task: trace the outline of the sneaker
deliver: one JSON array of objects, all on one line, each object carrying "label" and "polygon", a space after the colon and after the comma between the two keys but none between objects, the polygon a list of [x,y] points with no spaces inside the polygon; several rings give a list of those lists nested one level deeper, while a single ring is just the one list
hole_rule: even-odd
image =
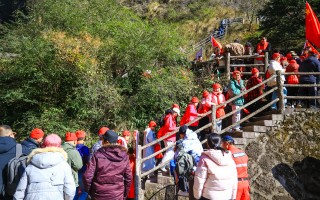
[{"label": "sneaker", "polygon": [[183,196],[188,197],[189,195],[189,193],[188,192],[184,192],[180,190],[179,189],[178,194],[179,196]]},{"label": "sneaker", "polygon": [[164,168],[166,167],[163,167],[159,169],[163,172],[167,172],[168,171]]}]

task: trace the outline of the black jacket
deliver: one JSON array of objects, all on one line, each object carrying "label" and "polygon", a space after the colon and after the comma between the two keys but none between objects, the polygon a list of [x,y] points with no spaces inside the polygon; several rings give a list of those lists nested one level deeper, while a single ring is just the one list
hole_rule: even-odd
[{"label": "black jacket", "polygon": [[[0,199],[4,199],[3,194],[1,194],[4,189],[4,185],[6,182],[6,178],[7,176],[5,170],[6,166],[10,160],[14,157],[15,157],[16,149],[16,147],[15,149],[17,143],[14,138],[8,137],[0,137],[0,168],[1,172],[0,181]],[[22,147],[22,152],[26,155],[28,155],[30,152],[31,151],[27,148],[23,146]]]},{"label": "black jacket", "polygon": [[[318,59],[314,56],[310,56],[304,60],[301,64],[298,69],[299,72],[320,72],[320,63]],[[320,75],[300,75],[300,82],[304,82],[319,83],[320,81]]]},{"label": "black jacket", "polygon": [[24,140],[21,144],[26,147],[30,149],[31,152],[32,150],[40,147],[39,143],[37,143],[34,139],[30,138],[28,138]]}]

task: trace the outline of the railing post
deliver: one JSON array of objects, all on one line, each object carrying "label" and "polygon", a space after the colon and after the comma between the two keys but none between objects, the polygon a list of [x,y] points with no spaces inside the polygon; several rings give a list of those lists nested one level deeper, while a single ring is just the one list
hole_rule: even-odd
[{"label": "railing post", "polygon": [[230,64],[230,54],[228,51],[226,59],[226,68],[227,80],[230,81],[230,71],[231,73]]},{"label": "railing post", "polygon": [[142,156],[141,145],[137,145],[136,152],[136,160],[135,177],[134,179],[135,183],[135,199],[138,200],[140,199],[141,185],[141,158]]},{"label": "railing post", "polygon": [[268,67],[268,60],[269,52],[265,52],[264,63],[264,70],[263,68],[264,71],[262,72],[266,72],[266,71]]},{"label": "railing post", "polygon": [[212,120],[212,132],[215,132],[215,134],[217,129],[216,126],[216,105],[212,105],[212,114],[211,112]]},{"label": "railing post", "polygon": [[279,101],[279,109],[278,109],[283,115],[285,107],[284,102],[283,84],[283,83],[281,75],[282,77],[281,73],[282,75],[282,70],[277,70],[276,72],[277,76],[276,78],[278,90],[277,90]]}]

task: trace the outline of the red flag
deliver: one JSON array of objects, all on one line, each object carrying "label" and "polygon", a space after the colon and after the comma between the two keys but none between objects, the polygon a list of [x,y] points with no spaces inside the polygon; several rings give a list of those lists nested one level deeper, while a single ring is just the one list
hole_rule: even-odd
[{"label": "red flag", "polygon": [[306,47],[310,47],[312,51],[316,54],[318,54],[320,53],[316,50],[318,49],[315,49],[313,45],[308,41],[306,41],[304,46],[304,50]]},{"label": "red flag", "polygon": [[216,40],[215,40],[213,36],[211,36],[211,40],[213,48],[215,47],[219,47],[220,50],[222,50],[222,45]]},{"label": "red flag", "polygon": [[320,47],[320,34],[319,23],[318,19],[316,15],[313,11],[308,2],[306,2],[306,11],[305,15],[306,31],[306,39],[313,43],[315,46]]}]

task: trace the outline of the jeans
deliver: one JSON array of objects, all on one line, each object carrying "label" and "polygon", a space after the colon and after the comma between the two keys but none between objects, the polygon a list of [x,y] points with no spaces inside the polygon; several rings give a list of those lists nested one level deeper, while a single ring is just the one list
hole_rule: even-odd
[{"label": "jeans", "polygon": [[84,174],[79,172],[78,175],[78,179],[79,185],[76,189],[76,193],[74,199],[75,200],[86,200],[88,195],[88,194],[89,193],[85,192],[83,183],[82,179],[83,175]]},{"label": "jeans", "polygon": [[[276,100],[274,99],[278,98],[278,94],[277,91],[273,91],[271,101]],[[277,102],[276,102],[271,105],[271,109],[277,109]],[[284,96],[287,96],[287,90],[284,86],[283,88],[283,92]],[[287,99],[284,99],[284,103],[286,106]]]}]

